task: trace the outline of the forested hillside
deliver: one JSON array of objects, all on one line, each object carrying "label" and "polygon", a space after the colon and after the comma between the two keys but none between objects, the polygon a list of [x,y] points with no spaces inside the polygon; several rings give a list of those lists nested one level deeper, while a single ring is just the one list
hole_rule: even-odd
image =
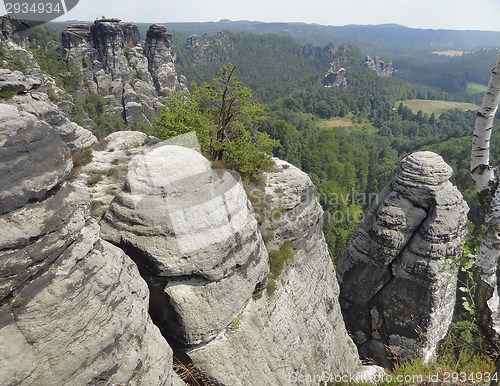
[{"label": "forested hillside", "polygon": [[[211,82],[220,68],[229,63],[235,66],[235,74],[244,86],[251,88],[256,102],[264,103],[269,119],[258,128],[280,142],[273,154],[289,161],[308,173],[316,185],[325,214],[325,234],[333,260],[340,256],[354,228],[392,175],[403,157],[414,151],[428,149],[439,153],[454,169],[453,181],[464,195],[471,209],[469,216],[471,220],[469,242],[473,245],[477,244],[482,221],[482,215],[469,176],[468,163],[472,130],[476,112],[457,109],[438,114],[427,114],[396,105],[396,101],[414,99],[480,102],[482,94],[467,93],[467,82],[486,83],[495,54],[495,50],[484,50],[454,58],[420,55],[420,61],[413,58],[394,60],[393,66],[398,76],[380,77],[373,69],[362,66],[366,53],[351,45],[304,45],[291,37],[272,34],[235,33],[228,30],[210,35],[195,45],[180,44],[174,47],[177,71],[200,86]],[[37,28],[32,30],[32,47],[44,70],[53,76],[59,85],[73,95],[75,119],[84,124],[82,117],[86,114],[99,124],[94,129],[99,136],[124,128],[123,120],[107,111],[104,96],[78,93],[78,77],[71,75],[74,69],[65,67],[58,57],[60,50],[59,36]],[[323,79],[331,62],[339,61],[346,70],[347,88],[324,88]],[[500,151],[494,154],[500,160]],[[410,48],[407,52],[418,52]]]}]

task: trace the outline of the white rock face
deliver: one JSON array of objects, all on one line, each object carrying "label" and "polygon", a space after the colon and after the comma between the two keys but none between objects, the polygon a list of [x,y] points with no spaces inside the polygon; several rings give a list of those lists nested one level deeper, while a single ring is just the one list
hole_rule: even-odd
[{"label": "white rock face", "polygon": [[[273,232],[274,237],[267,245],[276,249],[288,240],[293,242],[294,255],[276,280],[277,290],[270,296],[264,290],[260,298],[256,297],[250,301],[236,321],[214,340],[200,347],[187,351],[194,364],[222,384],[239,386],[258,385],[295,385],[298,376],[353,373],[360,371],[365,372],[359,361],[356,348],[345,328],[338,301],[339,290],[333,265],[329,256],[322,231],[322,211],[316,198],[314,186],[307,175],[285,161],[275,160],[280,171],[266,174],[264,186],[265,196],[261,193],[249,193],[268,203],[266,219],[260,228],[263,233]],[[275,217],[272,222],[267,215]]]},{"label": "white rock face", "polygon": [[40,76],[25,76],[21,72],[2,69],[0,72],[0,92],[15,92],[16,94],[12,99],[4,99],[3,102],[14,106],[20,111],[30,113],[53,127],[72,151],[79,150],[86,148],[97,142],[97,138],[89,131],[70,121],[66,115],[55,104],[51,102],[46,93],[37,90],[43,82]]},{"label": "white rock face", "polygon": [[[148,315],[149,292],[135,265],[123,251],[99,238],[99,225],[90,216],[89,198],[85,190],[76,188],[64,180],[71,165],[70,152],[55,130],[29,114],[19,112],[12,106],[0,105],[0,136],[0,158],[8,176],[6,183],[0,185],[0,197],[18,197],[0,211],[0,345],[0,385],[89,385],[93,384],[172,385],[172,351]],[[36,192],[50,192],[50,194],[34,194],[35,189],[25,189],[9,195],[5,191],[11,191],[10,181],[16,181],[19,185],[31,187],[36,182]],[[35,180],[38,174],[46,177]]]},{"label": "white rock face", "polygon": [[254,292],[265,287],[268,272],[267,255],[255,219],[250,215],[246,195],[237,177],[228,171],[212,170],[209,162],[198,152],[184,147],[164,145],[136,157],[130,162],[124,190],[118,193],[101,222],[102,235],[107,240],[130,252],[151,287],[151,313],[155,322],[166,336],[181,347],[192,347],[211,340],[231,323],[246,305]]},{"label": "white rock face", "polygon": [[[96,145],[91,147],[92,153],[92,158],[91,162],[79,168],[72,182],[76,186],[86,189],[89,193],[92,204],[92,216],[97,219],[100,219],[107,209],[114,197],[116,192],[122,189],[128,170],[128,163],[135,156],[142,153],[146,150],[145,146],[150,139],[146,134],[136,131],[120,131],[111,134],[102,140]],[[94,182],[88,183],[93,180]]]}]

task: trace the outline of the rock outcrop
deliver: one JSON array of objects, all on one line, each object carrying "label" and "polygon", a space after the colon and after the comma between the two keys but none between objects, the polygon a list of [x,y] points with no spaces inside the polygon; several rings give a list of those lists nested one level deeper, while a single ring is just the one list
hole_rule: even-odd
[{"label": "rock outcrop", "polygon": [[379,76],[388,77],[392,75],[393,73],[392,63],[390,60],[387,64],[384,62],[378,57],[373,58],[373,60],[370,56],[366,56],[363,66],[370,68],[376,71]]},{"label": "rock outcrop", "polygon": [[164,145],[133,159],[130,164],[124,190],[118,193],[101,222],[102,237],[129,252],[134,258],[151,288],[151,313],[155,322],[172,343],[180,347],[192,347],[211,340],[231,323],[246,305],[254,292],[265,287],[268,270],[267,255],[254,218],[250,215],[245,193],[240,182],[229,172],[212,170],[209,162],[198,152],[183,147]]},{"label": "rock outcrop", "polygon": [[404,159],[396,175],[378,197],[371,210],[355,231],[343,256],[337,266],[337,275],[340,285],[340,298],[346,326],[358,346],[361,357],[370,358],[381,365],[390,366],[389,356],[393,359],[403,360],[413,357],[421,357],[426,363],[434,357],[437,344],[445,335],[452,318],[456,293],[456,266],[447,271],[445,258],[461,255],[461,243],[467,234],[467,216],[468,208],[460,193],[449,181],[452,170],[437,154],[430,152],[417,152]]},{"label": "rock outcrop", "polygon": [[109,101],[108,110],[121,113],[129,127],[136,128],[143,124],[150,124],[151,120],[158,117],[162,111],[162,101],[171,90],[187,90],[184,77],[178,78],[171,54],[171,35],[163,25],[151,25],[144,46],[141,42],[138,28],[135,24],[121,22],[117,18],[96,20],[91,26],[84,24],[76,24],[66,27],[62,34],[62,57],[66,62],[73,61],[80,67],[85,78],[90,83],[89,90],[105,96]]},{"label": "rock outcrop", "polygon": [[147,148],[145,145],[151,142],[152,138],[148,137],[145,133],[137,131],[119,131],[111,134],[86,151],[91,153],[91,162],[86,162],[74,172],[73,185],[80,187],[87,190],[91,199],[92,216],[97,219],[100,219],[107,209],[114,197],[116,192],[122,189],[128,170],[128,164],[132,157],[143,153]]},{"label": "rock outcrop", "polygon": [[13,106],[0,104],[0,159],[2,182],[0,189],[2,208],[0,214],[0,342],[0,384],[5,385],[71,385],[104,384],[153,385],[170,385],[172,381],[172,351],[148,315],[149,292],[134,263],[118,248],[100,239],[98,224],[90,218],[90,206],[87,193],[64,181],[72,166],[69,148],[63,142],[57,132],[31,114],[20,112]]},{"label": "rock outcrop", "polygon": [[361,367],[355,346],[345,330],[338,301],[339,290],[333,265],[328,253],[322,230],[323,215],[322,210],[316,198],[314,185],[306,174],[286,162],[276,159],[276,172],[266,173],[261,187],[249,192],[255,208],[259,208],[256,214],[261,222],[261,231],[270,250],[277,250],[286,243],[293,244],[293,257],[286,264],[281,274],[269,285],[269,289],[255,295],[241,312],[238,319],[208,344],[186,351],[194,364],[222,384],[240,386],[273,384],[278,385],[294,385],[297,377],[318,374],[341,374],[366,370]]},{"label": "rock outcrop", "polygon": [[346,70],[343,68],[338,69],[337,71],[333,71],[331,67],[328,72],[325,76],[323,81],[324,87],[347,88],[348,86],[347,79],[346,81],[345,74]]},{"label": "rock outcrop", "polygon": [[14,92],[15,94],[12,98],[4,100],[4,102],[14,106],[20,111],[23,111],[33,115],[51,125],[59,134],[65,143],[69,146],[72,151],[80,150],[90,146],[97,142],[97,138],[89,131],[83,128],[69,119],[66,113],[51,101],[45,92],[41,88],[43,81],[39,76],[33,75],[25,75],[18,71],[13,71],[6,69],[0,69],[0,92]]},{"label": "rock outcrop", "polygon": [[29,48],[28,35],[28,26],[26,23],[13,19],[8,16],[0,16],[0,41],[13,44],[15,46],[25,49]]}]

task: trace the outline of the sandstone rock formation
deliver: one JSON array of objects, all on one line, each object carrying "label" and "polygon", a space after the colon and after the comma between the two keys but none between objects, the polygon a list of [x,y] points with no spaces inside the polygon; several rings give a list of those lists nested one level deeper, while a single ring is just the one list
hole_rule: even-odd
[{"label": "sandstone rock formation", "polygon": [[314,185],[306,174],[286,162],[275,159],[277,172],[267,173],[261,188],[249,191],[255,207],[259,207],[257,215],[262,222],[261,231],[270,250],[277,249],[286,242],[293,242],[293,257],[286,265],[280,276],[275,280],[276,288],[273,294],[264,291],[254,296],[242,311],[239,318],[208,344],[186,351],[194,364],[222,384],[238,386],[259,385],[295,385],[294,377],[326,373],[339,374],[366,370],[361,367],[355,346],[345,330],[338,301],[339,290],[333,265],[328,253],[322,230],[323,212],[316,198]]},{"label": "sandstone rock formation", "polygon": [[107,209],[113,199],[116,192],[122,189],[128,170],[128,164],[132,157],[142,153],[148,148],[143,145],[148,144],[152,139],[142,132],[134,131],[120,131],[111,134],[89,149],[92,159],[87,163],[75,171],[72,181],[73,185],[80,187],[87,190],[89,194],[92,206],[92,216],[97,219],[100,219]]},{"label": "sandstone rock formation", "polygon": [[355,231],[343,256],[337,266],[337,275],[340,285],[340,299],[346,325],[359,349],[361,357],[372,358],[377,363],[390,367],[388,356],[402,360],[412,357],[420,357],[426,362],[434,358],[437,343],[445,336],[453,314],[456,292],[456,266],[447,271],[445,258],[461,255],[461,243],[467,234],[467,216],[468,208],[460,193],[449,181],[452,170],[437,154],[430,152],[417,152],[404,159],[396,175],[378,197],[371,210]]},{"label": "sandstone rock formation", "polygon": [[23,49],[27,49],[29,45],[28,40],[28,26],[26,23],[20,22],[7,16],[0,16],[0,41],[7,43],[11,43],[15,46],[19,47]]},{"label": "sandstone rock formation", "polygon": [[338,71],[333,71],[331,67],[328,72],[325,76],[323,81],[324,87],[347,88],[348,86],[347,79],[346,81],[345,74],[346,70],[343,68],[338,69]]},{"label": "sandstone rock formation", "polygon": [[379,76],[387,77],[391,76],[394,70],[393,70],[392,66],[392,62],[390,60],[387,64],[384,62],[378,57],[373,58],[373,60],[370,56],[366,56],[363,66],[370,68],[376,71]]},{"label": "sandstone rock formation", "polygon": [[47,76],[42,74],[41,70],[32,53],[25,49],[28,45],[27,33],[23,31],[15,31],[19,23],[7,17],[0,17],[0,23],[2,30],[0,40],[8,44],[9,55],[16,56],[28,67],[23,72],[6,69],[0,69],[0,93],[14,93],[13,98],[3,99],[3,103],[7,103],[16,106],[20,111],[24,111],[34,115],[39,119],[45,121],[58,131],[63,140],[73,151],[82,149],[91,145],[97,141],[96,137],[89,131],[70,121],[66,111],[61,110],[58,106],[51,102],[46,92],[49,83],[56,92],[64,93],[55,86],[54,80]]},{"label": "sandstone rock formation", "polygon": [[136,25],[129,23],[122,23],[117,19],[101,19],[94,22],[92,26],[84,24],[76,24],[66,27],[62,35],[62,57],[66,62],[73,61],[80,67],[85,78],[90,83],[89,90],[93,91],[105,96],[109,101],[108,110],[120,112],[124,117],[128,126],[134,128],[143,123],[150,124],[151,119],[157,118],[161,113],[162,101],[170,90],[187,90],[184,77],[178,79],[171,53],[171,35],[162,25],[152,25],[148,31],[146,41],[143,46],[140,40],[139,30]]},{"label": "sandstone rock formation", "polygon": [[0,384],[5,385],[64,385],[111,384],[146,385],[170,385],[172,381],[172,351],[148,315],[148,290],[135,265],[121,250],[99,238],[99,225],[90,218],[90,207],[87,193],[64,181],[72,166],[69,149],[54,130],[31,114],[20,112],[13,106],[0,104],[0,159],[2,182],[0,189],[2,208],[0,214],[0,342]]},{"label": "sandstone rock formation", "polygon": [[155,322],[172,342],[181,347],[192,347],[211,340],[231,323],[246,305],[254,292],[265,287],[268,270],[267,255],[254,219],[249,213],[246,195],[240,183],[227,171],[212,171],[209,163],[201,154],[187,148],[165,145],[156,148],[142,156],[135,157],[130,164],[124,191],[118,193],[101,223],[102,236],[132,255],[151,288],[151,313]]},{"label": "sandstone rock formation", "polygon": [[46,93],[39,89],[43,82],[38,76],[27,76],[18,71],[13,71],[6,69],[0,69],[0,92],[16,92],[13,98],[4,101],[16,107],[21,111],[29,113],[46,122],[56,129],[63,140],[70,148],[73,151],[85,148],[97,142],[97,138],[89,131],[70,121],[66,114],[55,105],[49,98]]}]

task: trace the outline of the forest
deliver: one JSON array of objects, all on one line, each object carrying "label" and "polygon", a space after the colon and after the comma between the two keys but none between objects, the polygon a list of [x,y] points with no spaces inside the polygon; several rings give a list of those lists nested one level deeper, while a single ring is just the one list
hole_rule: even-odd
[{"label": "forest", "polygon": [[[262,105],[268,118],[259,123],[258,129],[280,143],[274,150],[274,155],[290,162],[308,173],[316,186],[325,214],[324,231],[333,261],[342,254],[348,240],[361,217],[349,214],[367,212],[374,196],[380,192],[394,173],[403,157],[418,150],[432,150],[441,155],[454,171],[452,182],[457,185],[469,204],[469,244],[473,249],[480,241],[483,217],[469,173],[468,161],[476,112],[453,109],[437,114],[411,110],[402,104],[396,105],[396,101],[419,99],[423,100],[480,103],[483,94],[469,90],[469,84],[486,85],[497,51],[493,49],[482,49],[457,57],[449,57],[431,54],[435,47],[403,47],[381,60],[391,61],[396,74],[390,77],[380,77],[374,70],[361,65],[366,55],[360,48],[349,44],[319,46],[301,43],[290,36],[224,30],[207,37],[206,43],[193,46],[179,44],[173,47],[177,71],[196,87],[210,83],[222,67],[230,63],[235,67],[234,73],[244,86],[251,89],[254,102]],[[126,127],[122,118],[106,112],[104,98],[96,94],[85,95],[78,91],[79,76],[77,68],[60,61],[61,40],[60,29],[41,28],[32,28],[30,35],[31,49],[44,71],[55,78],[56,83],[73,95],[75,121],[83,125],[83,114],[87,113],[96,124],[94,130],[98,138]],[[341,61],[346,70],[347,88],[325,88],[323,80],[331,62]],[[493,159],[500,159],[500,149],[493,148]],[[493,130],[494,144],[498,139],[498,130]]]},{"label": "forest", "polygon": [[[186,44],[186,39],[194,31],[182,30],[183,40],[175,37],[172,52],[178,74],[186,76],[190,85],[190,95],[172,93],[164,103],[170,112],[153,122],[153,127],[128,127],[121,115],[108,109],[105,95],[89,92],[78,66],[61,60],[61,25],[30,29],[30,49],[45,74],[49,75],[73,102],[72,119],[83,127],[89,117],[93,122],[92,132],[100,139],[115,131],[133,129],[167,138],[193,129],[200,135],[199,144],[219,162],[240,171],[247,185],[259,180],[259,168],[267,163],[269,152],[293,164],[308,174],[316,188],[318,200],[324,211],[324,234],[332,261],[336,265],[356,227],[396,171],[402,159],[415,151],[428,150],[438,153],[453,169],[452,183],[457,186],[470,207],[463,268],[470,274],[476,248],[481,242],[485,220],[469,170],[472,136],[477,114],[498,50],[480,47],[457,56],[437,55],[435,46],[392,46],[367,38],[344,39],[341,35],[323,45],[300,41],[286,34],[230,30],[228,21],[226,30],[212,30],[196,44]],[[457,302],[454,324],[440,347],[440,355],[446,365],[456,369],[491,371],[492,357],[488,356],[476,323],[470,293]],[[209,137],[220,130],[212,124],[222,116],[213,113],[219,101],[213,95],[220,95],[221,80],[226,79],[236,98],[244,102],[234,116],[240,131],[223,128],[221,137],[237,137],[239,146]],[[325,87],[323,80],[332,63],[345,69],[347,88]],[[367,55],[377,55],[394,69],[392,76],[379,76],[377,72],[364,65]],[[500,126],[498,113],[493,126],[491,164],[496,165],[500,158]],[[12,59],[5,45],[0,44],[0,63],[22,71],[23,62]],[[56,103],[60,97],[48,86],[48,95]],[[417,368],[416,373],[433,372],[438,370]],[[427,108],[413,109],[408,106],[423,106],[423,100]],[[466,285],[474,283],[465,277]]]}]

